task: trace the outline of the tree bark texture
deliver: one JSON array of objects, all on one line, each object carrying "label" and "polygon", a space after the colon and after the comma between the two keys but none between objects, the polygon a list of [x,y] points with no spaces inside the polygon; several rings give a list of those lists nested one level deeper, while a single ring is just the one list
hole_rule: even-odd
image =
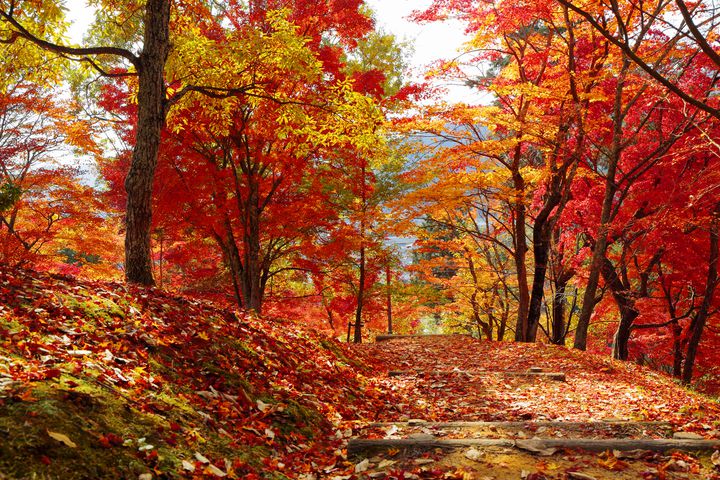
[{"label": "tree bark texture", "polygon": [[587,336],[591,318],[596,302],[596,294],[607,248],[610,223],[612,221],[614,200],[618,187],[616,183],[616,173],[622,150],[621,142],[622,136],[622,125],[624,117],[622,110],[623,100],[622,96],[626,75],[629,68],[629,62],[627,58],[623,63],[615,93],[613,120],[613,136],[605,182],[605,189],[600,219],[600,224],[592,250],[592,257],[588,277],[588,281],[584,293],[581,312],[579,317],[575,335],[574,348],[582,350],[587,349]]},{"label": "tree bark texture", "polygon": [[552,303],[552,320],[551,343],[557,345],[565,345],[566,331],[565,312],[566,314],[566,294],[567,282],[564,278],[560,278],[555,281],[555,290]]},{"label": "tree bark texture", "polygon": [[359,276],[359,280],[357,298],[357,304],[355,316],[354,332],[353,343],[362,343],[362,316],[365,288],[365,246],[361,244],[360,251]]},{"label": "tree bark texture", "polygon": [[700,342],[707,320],[709,316],[718,282],[718,261],[720,257],[720,210],[720,204],[717,204],[712,214],[709,236],[709,254],[708,271],[703,301],[696,315],[691,322],[690,331],[690,338],[687,349],[682,375],[682,383],[689,384],[692,379],[694,364]]},{"label": "tree bark texture", "polygon": [[165,94],[164,69],[170,46],[169,32],[170,0],[148,0],[145,15],[145,25],[143,50],[139,58],[138,118],[137,123],[136,139],[129,171],[125,181],[125,189],[127,193],[125,255],[125,275],[128,282],[144,285],[153,285],[151,246],[152,196],[153,182],[157,165],[161,134],[165,121]]}]

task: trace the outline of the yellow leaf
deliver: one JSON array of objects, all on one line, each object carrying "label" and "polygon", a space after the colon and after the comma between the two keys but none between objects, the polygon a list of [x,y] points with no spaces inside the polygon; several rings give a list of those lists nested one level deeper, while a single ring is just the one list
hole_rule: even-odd
[{"label": "yellow leaf", "polygon": [[74,443],[70,438],[63,434],[47,430],[48,435],[52,438],[62,443],[71,448],[77,448],[77,444]]}]

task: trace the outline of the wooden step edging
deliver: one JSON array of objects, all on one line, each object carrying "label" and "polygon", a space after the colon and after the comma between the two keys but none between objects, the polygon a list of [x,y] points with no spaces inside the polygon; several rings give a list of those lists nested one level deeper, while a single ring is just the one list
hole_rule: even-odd
[{"label": "wooden step edging", "polygon": [[377,422],[367,425],[367,427],[379,427],[400,426],[415,427],[438,428],[489,428],[495,427],[502,428],[525,428],[532,427],[571,428],[580,428],[625,427],[635,428],[652,427],[672,429],[671,422],[661,421],[640,421],[618,420],[576,421],[540,420],[535,421],[531,420],[525,421],[464,421],[430,422],[422,420],[410,420],[403,422]]},{"label": "wooden step edging", "polygon": [[431,371],[427,372],[419,371],[406,371],[400,370],[398,371],[389,371],[387,376],[391,377],[413,375],[429,375],[446,376],[454,374],[459,374],[468,376],[495,375],[538,378],[544,378],[557,381],[566,381],[566,376],[564,372],[547,372],[527,371],[523,372],[503,371],[477,371],[471,372],[455,370],[441,371]]},{"label": "wooden step edging", "polygon": [[[701,450],[711,450],[720,448],[720,440],[658,439],[565,439],[554,438],[550,439],[534,439],[536,448],[579,449],[590,451],[598,451],[617,450],[621,451],[636,450],[665,451],[672,450],[694,451]],[[518,447],[518,442],[522,445],[522,440],[504,439],[351,439],[347,446],[347,455],[353,455],[369,449],[395,449],[412,448],[426,450],[439,449],[455,449],[469,447]]]},{"label": "wooden step edging", "polygon": [[429,338],[460,337],[465,337],[472,338],[471,335],[465,334],[386,334],[382,335],[377,335],[375,338],[375,342],[381,342],[399,339]]}]

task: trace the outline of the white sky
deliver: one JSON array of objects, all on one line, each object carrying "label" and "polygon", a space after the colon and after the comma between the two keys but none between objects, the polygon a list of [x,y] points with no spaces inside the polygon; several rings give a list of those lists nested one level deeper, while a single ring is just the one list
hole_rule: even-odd
[{"label": "white sky", "polygon": [[[410,21],[407,17],[415,10],[421,10],[429,6],[433,0],[364,0],[375,11],[379,26],[386,31],[394,34],[401,40],[407,40],[415,49],[410,59],[411,71],[411,77],[416,80],[422,79],[425,68],[434,61],[441,59],[449,59],[456,56],[465,39],[462,25],[457,22],[450,21],[421,25]],[[91,19],[91,11],[86,5],[85,0],[67,0],[68,16],[73,22],[69,32],[72,40],[79,43]],[[447,85],[448,91],[448,100],[455,101],[468,100],[471,96],[476,98],[471,89],[455,85],[451,86]]]},{"label": "white sky", "polygon": [[[467,39],[464,33],[464,27],[459,21],[446,21],[420,25],[411,21],[407,18],[414,10],[422,10],[430,6],[433,0],[364,0],[375,11],[379,26],[386,31],[394,34],[401,40],[407,40],[414,48],[413,54],[410,58],[410,63],[412,70],[412,79],[423,79],[423,73],[428,65],[440,59],[453,59],[461,50],[462,45]],[[447,101],[462,101],[477,100],[479,96],[472,90],[466,87],[458,85],[444,85],[448,90]]]}]

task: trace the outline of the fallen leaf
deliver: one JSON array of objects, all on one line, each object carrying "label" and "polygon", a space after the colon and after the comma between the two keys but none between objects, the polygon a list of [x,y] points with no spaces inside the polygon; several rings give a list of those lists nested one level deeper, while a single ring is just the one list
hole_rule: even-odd
[{"label": "fallen leaf", "polygon": [[198,452],[195,452],[194,455],[197,460],[204,464],[209,464],[210,462],[207,458]]},{"label": "fallen leaf", "polygon": [[265,412],[268,408],[270,405],[263,402],[262,400],[258,399],[256,402],[258,410],[262,411],[260,412]]},{"label": "fallen leaf", "polygon": [[608,455],[607,458],[602,459],[598,459],[599,465],[609,470],[618,471],[626,469],[629,466],[626,462],[619,460],[612,455]]},{"label": "fallen leaf", "polygon": [[191,472],[195,471],[195,467],[194,464],[191,463],[186,460],[182,460],[182,465],[183,469]]},{"label": "fallen leaf", "polygon": [[613,456],[619,459],[636,459],[634,460],[640,459],[648,455],[649,451],[647,450],[636,449],[634,450],[623,451],[617,450],[613,450]]},{"label": "fallen leaf", "polygon": [[532,439],[524,440],[519,440],[515,441],[515,446],[523,450],[543,456],[550,456],[556,453],[558,450],[557,448],[547,447],[542,440],[535,438]]},{"label": "fallen leaf", "polygon": [[474,448],[470,448],[464,452],[464,456],[469,459],[473,461],[480,461],[483,457],[483,453],[480,451]]},{"label": "fallen leaf", "polygon": [[48,435],[52,438],[62,443],[71,448],[77,448],[77,444],[76,444],[67,436],[61,433],[51,431],[47,430]]},{"label": "fallen leaf", "polygon": [[361,473],[366,471],[369,469],[370,463],[369,459],[364,459],[364,460],[355,465],[354,470],[355,473]]},{"label": "fallen leaf", "polygon": [[226,473],[217,467],[211,464],[210,464],[206,466],[205,471],[207,473],[209,473],[219,477],[223,477],[227,476],[227,473]]},{"label": "fallen leaf", "polygon": [[568,479],[575,480],[598,480],[594,477],[590,475],[579,472],[567,472],[568,478]]},{"label": "fallen leaf", "polygon": [[384,469],[398,462],[395,462],[397,461],[384,459],[378,465],[378,469]]}]

